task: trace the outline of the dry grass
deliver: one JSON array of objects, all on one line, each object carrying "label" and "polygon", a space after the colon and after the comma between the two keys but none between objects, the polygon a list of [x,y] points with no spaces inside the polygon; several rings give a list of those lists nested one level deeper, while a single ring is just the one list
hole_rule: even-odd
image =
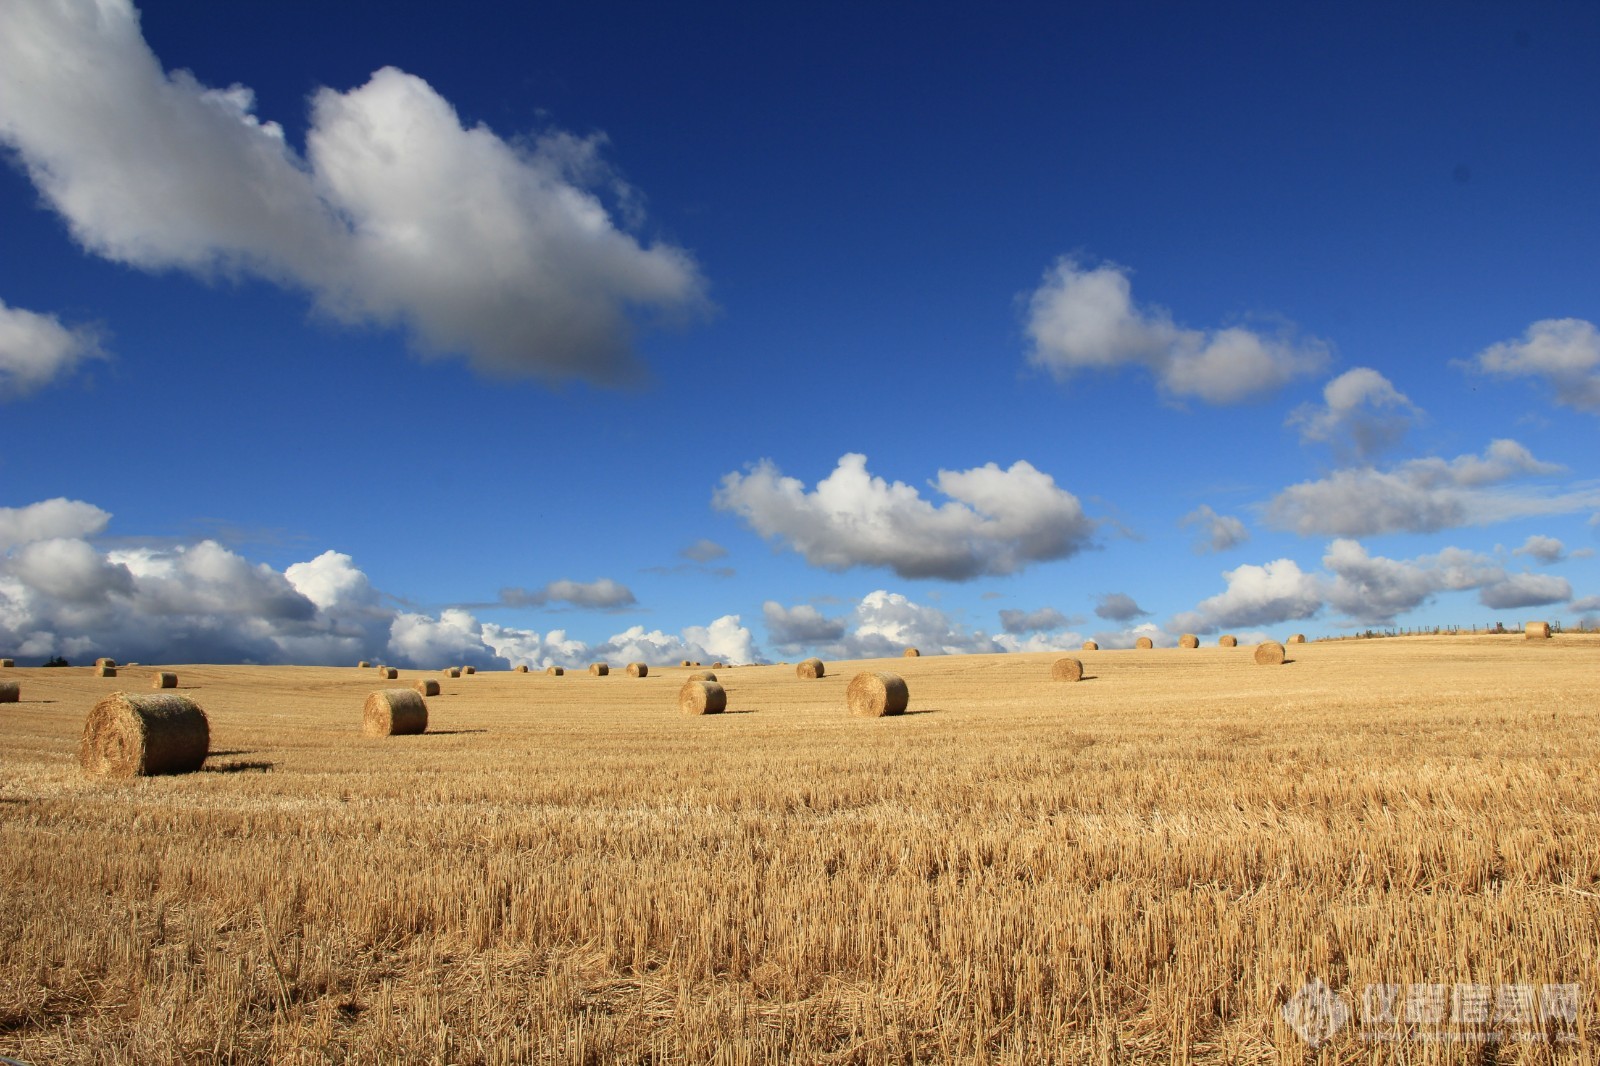
[{"label": "dry grass", "polygon": [[[1600,710],[1592,695],[1600,638],[1565,635],[1532,643],[1518,635],[1303,644],[1282,669],[1255,669],[1246,649],[1097,653],[1087,682],[1053,684],[1046,654],[833,664],[840,675],[799,683],[790,667],[741,667],[726,715],[681,718],[671,705],[672,677],[619,686],[580,674],[546,687],[497,672],[446,685],[427,734],[392,743],[362,740],[353,714],[372,678],[341,669],[175,666],[211,721],[213,753],[203,773],[118,783],[84,776],[74,757],[87,709],[115,686],[83,668],[18,670],[27,697],[0,716],[0,1054],[40,1063],[886,1063],[1517,1064],[1594,1062],[1588,1022],[1565,1054],[1544,1044],[1367,1046],[1345,1032],[1312,1054],[1277,1013],[1308,974],[1352,995],[1368,983],[1580,983],[1590,1014],[1600,981]],[[902,673],[914,695],[905,718],[875,723],[842,713],[848,677],[862,669]]]}]

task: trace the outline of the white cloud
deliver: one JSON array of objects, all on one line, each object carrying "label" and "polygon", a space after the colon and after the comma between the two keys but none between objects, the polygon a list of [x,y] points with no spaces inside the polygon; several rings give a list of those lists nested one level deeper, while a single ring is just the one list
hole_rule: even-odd
[{"label": "white cloud", "polygon": [[1521,573],[1506,576],[1501,580],[1480,589],[1478,598],[1485,606],[1496,609],[1507,609],[1564,603],[1572,598],[1571,586],[1567,579],[1547,574]]},{"label": "white cloud", "polygon": [[1247,564],[1225,572],[1226,591],[1201,601],[1193,611],[1174,617],[1173,628],[1198,633],[1209,633],[1221,628],[1274,625],[1285,621],[1309,618],[1322,608],[1322,593],[1316,576],[1302,572],[1295,561],[1285,558],[1272,561],[1262,566]]},{"label": "white cloud", "polygon": [[1075,633],[1004,633],[992,636],[982,630],[968,629],[936,608],[915,603],[903,595],[879,589],[863,597],[856,606],[844,615],[829,619],[808,604],[786,609],[772,600],[764,606],[764,619],[771,644],[787,655],[818,654],[830,659],[856,659],[900,656],[906,647],[916,647],[924,654],[988,654],[1008,652],[1061,650],[1079,645],[1083,637]]},{"label": "white cloud", "polygon": [[1280,492],[1266,507],[1267,522],[1275,527],[1307,535],[1361,536],[1395,532],[1429,532],[1469,525],[1484,525],[1521,517],[1560,514],[1589,509],[1600,502],[1600,489],[1581,488],[1562,493],[1509,490],[1498,485],[1513,478],[1553,474],[1563,468],[1538,460],[1516,440],[1493,440],[1482,457],[1465,454],[1449,461],[1437,457],[1409,460],[1385,471],[1368,466],[1338,470],[1326,478],[1292,485]]},{"label": "white cloud", "polygon": [[1521,339],[1497,343],[1479,353],[1473,363],[1479,371],[1504,377],[1533,377],[1545,380],[1553,390],[1558,403],[1583,411],[1600,412],[1600,332],[1592,322],[1574,318],[1540,320],[1529,326]]},{"label": "white cloud", "polygon": [[993,463],[963,472],[940,470],[932,486],[950,500],[937,506],[924,499],[915,487],[870,476],[864,454],[843,455],[834,471],[808,493],[800,480],[783,476],[774,464],[764,459],[745,473],[726,474],[712,501],[715,507],[738,514],[762,536],[789,542],[810,564],[837,571],[856,566],[883,566],[906,578],[938,578],[960,581],[983,575],[1009,575],[1033,563],[1069,557],[1087,547],[1096,523],[1085,515],[1077,498],[1024,460],[1003,470]]},{"label": "white cloud", "polygon": [[1115,622],[1127,622],[1150,613],[1140,607],[1132,597],[1123,593],[1108,593],[1100,596],[1094,611],[1097,616]]},{"label": "white cloud", "polygon": [[1194,545],[1194,551],[1198,554],[1214,553],[1229,550],[1249,541],[1249,534],[1242,521],[1236,517],[1219,514],[1208,505],[1202,505],[1180,519],[1180,525],[1197,527],[1201,535]]},{"label": "white cloud", "polygon": [[1425,604],[1441,591],[1474,589],[1501,580],[1505,573],[1485,556],[1455,548],[1408,561],[1370,555],[1364,546],[1355,540],[1341,539],[1331,542],[1322,563],[1331,576],[1324,586],[1329,604],[1344,617],[1360,624],[1387,625],[1403,614]]},{"label": "white cloud", "polygon": [[787,609],[774,600],[763,603],[763,620],[769,641],[776,647],[787,652],[804,648],[831,644],[840,640],[849,628],[846,618],[826,618],[814,605],[802,604]]},{"label": "white cloud", "polygon": [[1522,546],[1514,550],[1512,554],[1529,556],[1544,564],[1554,564],[1562,561],[1566,558],[1565,545],[1558,539],[1536,534],[1529,536]]},{"label": "white cloud", "polygon": [[293,564],[286,568],[285,577],[296,590],[322,610],[342,606],[369,605],[375,602],[376,594],[364,572],[355,567],[351,556],[330,550],[307,562]]},{"label": "white cloud", "polygon": [[1237,403],[1278,388],[1295,377],[1316,372],[1328,361],[1327,345],[1314,339],[1296,340],[1286,330],[1272,337],[1239,326],[1207,331],[1178,327],[1164,308],[1136,306],[1126,270],[1110,262],[1090,269],[1065,256],[1047,272],[1041,284],[1030,296],[1026,330],[1032,345],[1029,360],[1064,381],[1080,370],[1139,365],[1149,369],[1164,392],[1176,398],[1194,397],[1212,404]]},{"label": "white cloud", "polygon": [[526,607],[541,607],[556,603],[567,603],[580,608],[614,610],[634,605],[638,601],[629,588],[609,578],[602,578],[586,583],[563,579],[548,583],[541,589],[506,588],[501,590],[500,603],[507,606]]},{"label": "white cloud", "polygon": [[0,300],[0,400],[24,396],[68,373],[84,362],[104,355],[95,331],[85,327],[67,328],[54,316],[11,307]]},{"label": "white cloud", "polygon": [[636,201],[599,160],[600,140],[554,133],[525,144],[505,141],[483,125],[464,127],[452,107],[419,78],[388,67],[348,93],[323,88],[314,95],[304,157],[288,145],[279,124],[255,117],[253,93],[247,87],[206,88],[185,71],[167,73],[140,35],[137,11],[125,0],[10,6],[0,43],[0,138],[16,149],[33,181],[87,250],[143,269],[255,275],[309,292],[321,309],[343,320],[403,326],[422,353],[462,354],[481,372],[615,383],[638,375],[632,337],[641,318],[691,315],[704,307],[703,280],[688,253],[668,244],[645,244],[618,226],[599,193]]},{"label": "white cloud", "polygon": [[1285,424],[1298,428],[1302,441],[1334,444],[1337,451],[1365,459],[1385,451],[1397,443],[1422,412],[1382,374],[1370,368],[1358,367],[1337,376],[1323,388],[1324,402],[1321,406],[1303,405],[1292,412]]},{"label": "white cloud", "polygon": [[93,536],[104,530],[112,516],[107,512],[89,503],[61,498],[56,498],[17,508],[0,508],[0,552],[31,541],[55,538],[77,538]]}]

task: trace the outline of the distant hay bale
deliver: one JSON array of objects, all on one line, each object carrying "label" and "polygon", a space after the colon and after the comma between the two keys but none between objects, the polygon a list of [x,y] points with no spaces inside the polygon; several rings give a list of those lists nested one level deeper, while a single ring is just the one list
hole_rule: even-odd
[{"label": "distant hay bale", "polygon": [[1525,627],[1525,639],[1550,639],[1552,632],[1550,622],[1528,622]]},{"label": "distant hay bale", "polygon": [[723,662],[717,661],[712,664],[712,670],[725,668]]},{"label": "distant hay bale", "polygon": [[137,694],[116,691],[100,699],[91,710],[85,724],[79,750],[79,763],[87,773],[112,777],[130,777],[193,772],[201,769],[209,750],[209,725],[206,715],[189,697],[173,694]]},{"label": "distant hay bale", "polygon": [[442,690],[437,679],[427,678],[414,682],[413,687],[418,694],[424,697],[438,696]]},{"label": "distant hay bale", "polygon": [[718,681],[718,676],[713,672],[708,670],[704,670],[689,674],[686,681]]},{"label": "distant hay bale", "polygon": [[876,717],[904,714],[909,702],[909,692],[905,681],[896,674],[879,671],[866,671],[856,675],[847,687],[847,707],[853,716]]},{"label": "distant hay bale", "polygon": [[685,667],[689,667],[695,664],[691,660],[687,659],[682,659],[679,666]]},{"label": "distant hay bale", "polygon": [[825,663],[818,658],[813,657],[800,662],[796,667],[796,677],[803,679],[818,679],[825,676]]},{"label": "distant hay bale", "polygon": [[15,664],[14,660],[10,658],[0,659],[0,668],[13,668]]},{"label": "distant hay bale", "polygon": [[117,677],[117,668],[113,665],[97,665],[95,668],[95,676],[102,677]]},{"label": "distant hay bale", "polygon": [[727,701],[725,689],[719,682],[694,679],[690,679],[681,686],[679,693],[679,708],[681,713],[687,715],[699,715],[721,713],[725,711]]},{"label": "distant hay bale", "polygon": [[1081,650],[1090,651],[1100,650],[1097,642],[1093,640],[1083,642]]},{"label": "distant hay bale", "polygon": [[640,678],[647,677],[649,670],[648,665],[642,662],[634,662],[627,665],[626,672],[629,677]]},{"label": "distant hay bale", "polygon": [[467,665],[469,666],[463,666],[461,669],[463,675],[474,675],[477,669],[473,666]]},{"label": "distant hay bale", "polygon": [[460,669],[455,667],[445,669],[443,672],[449,678],[460,678]]},{"label": "distant hay bale", "polygon": [[1254,654],[1254,661],[1260,665],[1282,665],[1285,661],[1286,655],[1284,646],[1276,641],[1267,641],[1257,645]]},{"label": "distant hay bale", "polygon": [[1153,640],[1148,637],[1140,637],[1136,639],[1135,648],[1141,650],[1149,650],[1153,648]]},{"label": "distant hay bale", "polygon": [[16,703],[20,701],[20,683],[15,681],[0,682],[0,703]]},{"label": "distant hay bale", "polygon": [[919,657],[920,653],[919,649],[912,647],[907,647],[903,653],[903,657]]},{"label": "distant hay bale", "polygon": [[1224,635],[1219,638],[1219,646],[1230,648],[1236,647],[1238,642],[1236,636],[1230,635]]},{"label": "distant hay bale", "polygon": [[427,732],[428,710],[421,694],[410,688],[392,688],[372,692],[366,699],[363,709],[363,733],[368,736],[385,736],[421,734]]},{"label": "distant hay bale", "polygon": [[372,664],[366,660],[360,660],[357,665],[359,669],[366,669],[370,668]]},{"label": "distant hay bale", "polygon": [[1293,644],[1302,644],[1306,642],[1306,638],[1304,634],[1300,633],[1296,633],[1291,635],[1288,639],[1288,643]]},{"label": "distant hay bale", "polygon": [[596,662],[590,665],[589,669],[589,673],[594,676],[608,676],[610,670],[608,664]]},{"label": "distant hay bale", "polygon": [[546,668],[545,673],[549,676],[564,676],[564,668],[553,665]]},{"label": "distant hay bale", "polygon": [[1081,661],[1076,658],[1064,657],[1054,661],[1051,670],[1051,676],[1053,680],[1060,681],[1076,682],[1081,680],[1083,676],[1083,667]]},{"label": "distant hay bale", "polygon": [[1193,634],[1183,634],[1180,638],[1179,643],[1179,647],[1185,649],[1195,649],[1199,647],[1199,640],[1197,636]]},{"label": "distant hay bale", "polygon": [[395,680],[398,676],[398,672],[396,668],[390,667],[384,667],[379,670],[379,677],[385,680]]},{"label": "distant hay bale", "polygon": [[167,671],[159,671],[154,674],[152,680],[152,688],[159,689],[177,688],[178,679],[175,672]]},{"label": "distant hay bale", "polygon": [[107,657],[96,658],[94,665],[97,667],[105,666],[115,668],[118,664],[115,659]]},{"label": "distant hay bale", "polygon": [[525,664],[519,664],[514,668],[514,672],[526,674],[530,672],[529,666]]}]

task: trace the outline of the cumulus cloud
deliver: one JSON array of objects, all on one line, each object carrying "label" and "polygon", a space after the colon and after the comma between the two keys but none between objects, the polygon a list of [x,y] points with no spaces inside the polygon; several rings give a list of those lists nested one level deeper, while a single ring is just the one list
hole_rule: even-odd
[{"label": "cumulus cloud", "polygon": [[1600,332],[1593,323],[1577,318],[1539,320],[1529,326],[1521,339],[1500,342],[1483,350],[1469,364],[1482,372],[1503,377],[1530,377],[1543,380],[1551,387],[1558,403],[1583,411],[1600,413]]},{"label": "cumulus cloud", "polygon": [[964,626],[939,609],[914,602],[903,595],[879,589],[867,595],[845,614],[829,619],[809,604],[786,608],[771,600],[763,608],[769,642],[785,655],[818,654],[834,659],[899,657],[906,647],[916,647],[924,654],[970,654],[1062,650],[1079,645],[1082,639],[1077,633],[1040,632],[991,634]]},{"label": "cumulus cloud", "polygon": [[1427,603],[1439,592],[1474,589],[1503,579],[1504,571],[1483,555],[1455,548],[1405,561],[1372,555],[1358,541],[1341,538],[1330,543],[1322,562],[1330,576],[1324,584],[1329,605],[1346,618],[1359,624],[1382,625],[1393,623],[1397,617]]},{"label": "cumulus cloud", "polygon": [[625,586],[609,578],[602,578],[586,583],[564,579],[551,582],[540,589],[508,588],[500,590],[500,605],[517,607],[542,607],[557,603],[566,603],[579,608],[614,610],[633,606],[637,602],[634,594]]},{"label": "cumulus cloud", "polygon": [[1033,563],[1069,557],[1088,546],[1096,523],[1085,515],[1077,497],[1056,485],[1052,477],[1022,460],[1003,470],[993,463],[966,471],[940,471],[931,486],[949,500],[939,506],[924,499],[916,488],[869,475],[864,454],[843,455],[834,471],[809,493],[801,481],[786,476],[769,460],[759,461],[745,473],[728,473],[713,496],[714,507],[737,514],[762,536],[787,542],[811,564],[838,572],[856,566],[883,566],[906,578],[937,578],[961,582],[982,575],[1009,575]]},{"label": "cumulus cloud", "polygon": [[1181,526],[1196,528],[1201,534],[1193,546],[1196,554],[1214,553],[1229,550],[1248,541],[1249,534],[1241,520],[1236,517],[1218,514],[1210,505],[1202,505],[1179,520]]},{"label": "cumulus cloud", "polygon": [[1273,336],[1240,327],[1205,330],[1179,327],[1163,307],[1139,307],[1133,300],[1127,270],[1110,262],[1090,268],[1069,257],[1063,257],[1047,273],[1029,299],[1026,331],[1032,346],[1028,359],[1063,381],[1082,370],[1109,370],[1129,365],[1143,366],[1152,373],[1163,392],[1177,399],[1193,397],[1211,404],[1237,403],[1274,390],[1296,377],[1317,372],[1328,362],[1327,344],[1314,339],[1298,340],[1286,329]]},{"label": "cumulus cloud", "polygon": [[422,354],[458,354],[486,373],[614,383],[638,376],[633,339],[640,322],[696,314],[705,304],[703,280],[689,254],[669,244],[644,242],[619,225],[603,196],[636,205],[638,201],[601,160],[602,139],[556,134],[508,142],[483,125],[465,126],[452,107],[422,79],[387,66],[347,93],[325,88],[314,93],[304,156],[288,144],[281,126],[255,116],[253,92],[245,86],[206,88],[186,71],[166,72],[141,36],[137,13],[128,0],[12,5],[0,43],[0,139],[14,148],[34,183],[86,250],[138,268],[257,276],[310,293],[318,308],[341,320],[403,327]]},{"label": "cumulus cloud", "polygon": [[104,530],[112,517],[109,513],[89,503],[61,498],[56,498],[17,508],[0,508],[0,552],[31,541],[55,538],[78,538],[94,536]]},{"label": "cumulus cloud", "polygon": [[104,357],[96,331],[85,327],[66,327],[56,317],[9,306],[0,300],[0,400],[16,398],[27,395],[57,378],[65,375],[87,360]]},{"label": "cumulus cloud", "polygon": [[1094,612],[1097,616],[1111,621],[1126,623],[1135,618],[1145,616],[1151,613],[1140,607],[1132,597],[1123,593],[1108,593],[1099,596]]},{"label": "cumulus cloud", "polygon": [[1509,575],[1479,590],[1479,599],[1485,606],[1496,609],[1507,609],[1564,603],[1572,598],[1571,586],[1567,579],[1547,574],[1519,573]]},{"label": "cumulus cloud", "polygon": [[827,618],[813,605],[803,604],[787,608],[775,601],[766,601],[763,605],[763,620],[769,641],[778,648],[786,650],[826,645],[839,641],[847,631],[848,621],[844,618]]},{"label": "cumulus cloud", "polygon": [[1382,374],[1370,368],[1358,367],[1337,376],[1323,388],[1323,405],[1303,405],[1290,414],[1286,424],[1299,430],[1302,441],[1332,444],[1339,453],[1365,459],[1392,448],[1423,413]]},{"label": "cumulus cloud", "polygon": [[1504,488],[1503,483],[1514,478],[1554,474],[1564,468],[1537,460],[1522,444],[1508,439],[1493,440],[1482,456],[1463,455],[1451,460],[1434,457],[1410,460],[1384,471],[1368,466],[1338,470],[1324,479],[1299,483],[1282,490],[1268,505],[1265,514],[1270,525],[1304,535],[1362,536],[1396,532],[1431,532],[1468,525],[1484,525],[1521,517],[1570,513],[1591,508],[1600,502],[1600,489],[1582,488],[1560,493]]},{"label": "cumulus cloud", "polygon": [[1032,611],[1026,611],[1014,609],[1003,609],[998,613],[1005,633],[1016,635],[1038,632],[1051,632],[1064,629],[1075,623],[1055,608],[1046,607]]},{"label": "cumulus cloud", "polygon": [[1274,625],[1285,621],[1309,618],[1321,609],[1323,601],[1320,585],[1315,575],[1303,572],[1295,561],[1286,558],[1272,561],[1262,566],[1247,564],[1223,573],[1226,591],[1201,601],[1194,610],[1175,617],[1173,624],[1177,628],[1198,633],[1209,633],[1221,628]]},{"label": "cumulus cloud", "polygon": [[1530,535],[1521,547],[1514,549],[1513,554],[1529,556],[1544,564],[1552,564],[1560,562],[1566,558],[1565,545],[1558,539],[1538,534]]},{"label": "cumulus cloud", "polygon": [[1600,612],[1600,594],[1572,600],[1567,606],[1568,610],[1576,614],[1584,614]]}]

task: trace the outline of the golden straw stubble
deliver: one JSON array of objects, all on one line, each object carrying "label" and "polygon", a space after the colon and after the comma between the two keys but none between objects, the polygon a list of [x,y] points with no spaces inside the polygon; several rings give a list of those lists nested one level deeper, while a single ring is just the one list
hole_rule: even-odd
[{"label": "golden straw stubble", "polygon": [[1051,676],[1053,680],[1075,682],[1081,680],[1083,676],[1083,667],[1080,660],[1070,657],[1064,657],[1054,661],[1051,670]]},{"label": "golden straw stubble", "polygon": [[363,709],[363,733],[368,736],[414,735],[427,732],[428,710],[422,696],[412,688],[374,690],[366,699]]},{"label": "golden straw stubble", "polygon": [[896,674],[883,671],[864,671],[854,676],[847,689],[846,700],[850,715],[866,717],[877,717],[899,715],[906,711],[909,701],[909,692],[905,681]]},{"label": "golden straw stubble", "polygon": [[1282,665],[1285,661],[1286,655],[1284,646],[1276,641],[1267,641],[1257,645],[1254,654],[1254,659],[1257,664],[1264,665]]},{"label": "golden straw stubble", "polygon": [[152,689],[168,689],[177,687],[178,679],[175,672],[167,671],[159,671],[152,676]]},{"label": "golden straw stubble", "polygon": [[87,773],[111,777],[129,777],[193,772],[201,769],[209,750],[209,722],[203,710],[187,697],[175,694],[138,694],[115,691],[99,700],[88,714],[79,748],[79,763]]},{"label": "golden straw stubble", "polygon": [[694,679],[690,679],[681,686],[679,694],[679,709],[683,715],[700,715],[721,713],[725,711],[727,702],[725,689],[719,682]]},{"label": "golden straw stubble", "polygon": [[818,679],[825,676],[825,664],[818,658],[813,657],[802,661],[796,667],[796,677],[803,679]]}]

